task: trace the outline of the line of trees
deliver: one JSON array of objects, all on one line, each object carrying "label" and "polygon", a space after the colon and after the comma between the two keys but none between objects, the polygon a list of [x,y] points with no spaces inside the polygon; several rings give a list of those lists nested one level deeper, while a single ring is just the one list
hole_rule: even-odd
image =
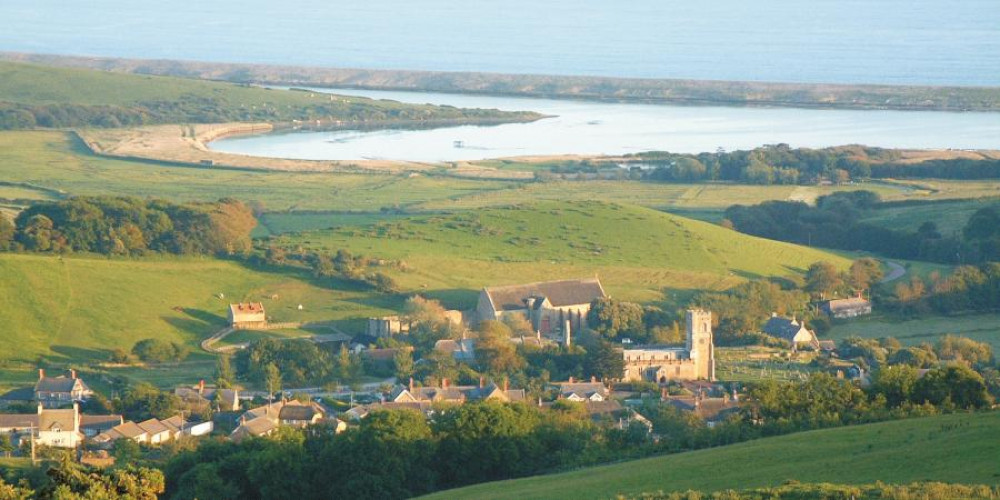
[{"label": "line of trees", "polygon": [[15,221],[13,231],[5,222],[0,222],[0,249],[36,252],[91,252],[112,255],[140,255],[152,252],[179,254],[236,254],[248,251],[251,247],[250,232],[258,223],[249,207],[237,200],[224,199],[211,203],[194,203],[180,204],[162,200],[145,200],[133,197],[83,196],[60,201],[35,204],[20,213]]},{"label": "line of trees", "polygon": [[726,210],[723,225],[747,234],[805,245],[854,251],[864,250],[895,258],[945,263],[966,263],[1000,259],[1000,211],[993,207],[984,207],[971,216],[961,235],[951,236],[943,235],[935,223],[929,221],[921,225],[917,231],[899,230],[860,221],[880,205],[878,194],[868,191],[836,192],[818,198],[815,207],[802,202],[771,201],[752,206],[734,205]]},{"label": "line of trees", "polygon": [[[840,146],[820,149],[792,148],[787,144],[764,145],[751,150],[705,152],[697,154],[682,154],[666,152],[644,152],[626,156],[625,164],[639,166],[642,180],[657,182],[692,182],[723,181],[762,185],[781,184],[814,184],[825,181],[839,183],[872,178],[916,178],[989,179],[1000,178],[1000,159],[952,159],[928,160],[917,163],[904,163],[898,150],[859,146]],[[579,164],[571,168],[552,169],[556,173],[570,171],[588,171],[588,164]]]}]

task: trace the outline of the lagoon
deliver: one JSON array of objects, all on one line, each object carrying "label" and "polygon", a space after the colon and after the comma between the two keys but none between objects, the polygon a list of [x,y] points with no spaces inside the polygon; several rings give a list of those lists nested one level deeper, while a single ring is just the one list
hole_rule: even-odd
[{"label": "lagoon", "polygon": [[746,107],[700,107],[485,96],[479,95],[340,89],[327,89],[322,91],[405,102],[513,110],[529,110],[555,116],[534,122],[488,126],[464,126],[422,130],[371,130],[306,131],[230,137],[211,143],[210,148],[223,152],[270,157],[321,160],[353,160],[376,159],[427,162],[447,162],[523,156],[576,154],[581,155],[616,155],[654,150],[690,153],[754,148],[766,144],[787,143],[794,147],[823,147],[850,144],[860,144],[890,148],[937,149],[1000,149],[1000,113],[961,113],[953,112],[838,110]]}]

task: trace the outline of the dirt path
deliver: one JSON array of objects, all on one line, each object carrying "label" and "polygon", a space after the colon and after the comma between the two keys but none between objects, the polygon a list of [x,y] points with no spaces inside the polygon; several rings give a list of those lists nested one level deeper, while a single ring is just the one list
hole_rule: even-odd
[{"label": "dirt path", "polygon": [[888,274],[884,276],[880,283],[889,283],[898,279],[902,277],[906,274],[906,270],[904,266],[896,262],[890,261],[882,261],[890,268]]}]

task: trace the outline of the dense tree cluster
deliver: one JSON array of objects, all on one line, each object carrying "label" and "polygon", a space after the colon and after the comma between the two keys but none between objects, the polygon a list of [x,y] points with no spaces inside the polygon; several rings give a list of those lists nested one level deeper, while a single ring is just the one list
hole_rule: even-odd
[{"label": "dense tree cluster", "polygon": [[927,281],[916,275],[907,282],[899,283],[894,287],[894,296],[885,305],[906,315],[917,315],[931,311],[943,314],[953,314],[963,312],[994,312],[1000,308],[1000,263],[991,262],[976,266],[960,266],[950,276],[942,277],[937,273],[932,273]]},{"label": "dense tree cluster", "polygon": [[[62,201],[35,204],[20,213],[16,220],[13,247],[34,252],[90,252],[119,255],[136,255],[154,252],[181,254],[231,254],[245,252],[250,248],[250,232],[258,223],[249,208],[238,200],[226,199],[213,203],[199,203],[179,204],[162,200],[144,200],[132,197],[99,196],[95,197],[77,197]],[[2,249],[4,229],[0,226],[0,249]]]},{"label": "dense tree cluster", "polygon": [[112,500],[156,500],[163,491],[165,482],[163,473],[156,469],[128,466],[102,470],[90,468],[75,464],[67,458],[60,461],[45,472],[45,477],[34,481],[26,481],[15,486],[7,483],[0,476],[0,499],[9,500],[89,500],[93,499]]},{"label": "dense tree cluster", "polygon": [[[188,348],[184,345],[155,338],[141,340],[132,347],[132,354],[141,360],[148,363],[162,363],[170,361],[183,361],[189,353]],[[127,357],[123,360],[118,358],[116,361],[127,361]]]},{"label": "dense tree cluster", "polygon": [[621,341],[627,339],[637,343],[678,343],[684,340],[676,315],[668,313],[658,308],[609,298],[599,298],[594,301],[586,317],[589,328],[606,341]]},{"label": "dense tree cluster", "polygon": [[[859,146],[841,146],[821,149],[793,148],[786,144],[764,146],[750,150],[706,152],[694,155],[663,152],[646,152],[627,156],[626,165],[640,165],[643,169],[641,173],[644,180],[664,182],[690,182],[723,181],[753,184],[815,184],[822,181],[840,183],[867,178],[935,178],[958,179],[989,179],[1000,178],[1000,159],[952,159],[928,160],[917,163],[903,162],[900,153],[894,150]],[[552,169],[556,174],[569,171],[596,171],[593,165],[581,163],[570,168]]]},{"label": "dense tree cluster", "polygon": [[373,101],[356,100],[346,101],[341,99],[331,100],[316,99],[316,102],[303,105],[279,105],[275,103],[263,103],[251,105],[232,103],[224,97],[206,97],[190,94],[177,100],[140,102],[130,105],[87,105],[67,103],[35,104],[0,102],[0,130],[30,129],[38,127],[53,128],[87,127],[110,128],[172,123],[192,123],[325,121],[376,122],[420,122],[430,120],[490,120],[527,117],[520,114],[504,114],[495,110],[479,109],[464,109],[447,106],[382,106]]},{"label": "dense tree cluster", "polygon": [[247,348],[240,351],[234,358],[235,373],[238,377],[274,391],[280,390],[283,386],[292,387],[301,387],[307,385],[321,385],[337,381],[348,384],[358,381],[363,374],[363,365],[360,358],[343,347],[337,352],[305,340],[281,340],[266,338],[252,341]]},{"label": "dense tree cluster", "polygon": [[399,264],[363,255],[356,255],[344,249],[339,250],[334,254],[293,249],[270,245],[262,250],[258,249],[250,254],[246,260],[252,265],[299,268],[308,269],[316,279],[330,285],[346,285],[376,290],[381,293],[390,294],[399,292],[400,288],[396,280],[378,268]]},{"label": "dense tree cluster", "polygon": [[726,224],[741,232],[766,238],[806,245],[855,251],[864,250],[895,258],[947,263],[977,262],[1000,258],[1000,225],[990,225],[1000,219],[996,209],[987,207],[972,215],[963,237],[943,235],[933,222],[926,222],[916,231],[899,230],[860,221],[863,217],[881,205],[877,194],[867,191],[833,193],[819,198],[814,207],[802,202],[771,201],[752,206],[734,205],[725,211]]}]

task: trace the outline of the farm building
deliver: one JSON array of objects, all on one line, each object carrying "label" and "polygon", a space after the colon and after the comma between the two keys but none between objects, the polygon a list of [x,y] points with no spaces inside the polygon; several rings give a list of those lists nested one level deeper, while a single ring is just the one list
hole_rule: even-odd
[{"label": "farm building", "polygon": [[610,392],[606,386],[601,382],[592,377],[589,382],[584,382],[576,381],[571,376],[567,382],[553,382],[549,384],[548,388],[558,391],[560,399],[566,399],[572,401],[604,401],[609,398]]},{"label": "farm building", "polygon": [[712,317],[711,312],[700,310],[688,310],[687,315],[687,341],[685,347],[655,346],[643,346],[623,350],[624,366],[623,381],[639,381],[643,380],[661,383],[678,380],[715,380],[714,342],[712,332]]},{"label": "farm building", "polygon": [[366,334],[371,337],[376,338],[381,338],[390,337],[395,335],[408,333],[410,329],[410,325],[408,321],[404,321],[398,316],[385,316],[387,317],[371,318],[368,319]]},{"label": "farm building", "polygon": [[266,328],[267,322],[265,310],[261,302],[249,302],[247,303],[236,303],[230,304],[228,317],[231,327],[235,329],[243,329]]},{"label": "farm building", "polygon": [[794,318],[789,319],[778,316],[773,312],[771,317],[761,330],[771,336],[788,341],[796,347],[803,346],[818,347],[818,339],[813,331],[806,329],[804,321],[798,321]]},{"label": "farm building", "polygon": [[478,320],[500,320],[504,315],[519,314],[527,318],[535,329],[545,335],[563,333],[564,325],[568,322],[572,331],[579,331],[585,327],[587,314],[593,301],[607,296],[598,278],[581,279],[535,283],[520,285],[484,288],[480,293],[477,309]]},{"label": "farm building", "polygon": [[854,297],[846,299],[835,299],[824,302],[821,307],[824,312],[834,318],[842,319],[845,318],[852,318],[864,315],[868,315],[872,313],[872,309],[871,302],[861,297]]}]

